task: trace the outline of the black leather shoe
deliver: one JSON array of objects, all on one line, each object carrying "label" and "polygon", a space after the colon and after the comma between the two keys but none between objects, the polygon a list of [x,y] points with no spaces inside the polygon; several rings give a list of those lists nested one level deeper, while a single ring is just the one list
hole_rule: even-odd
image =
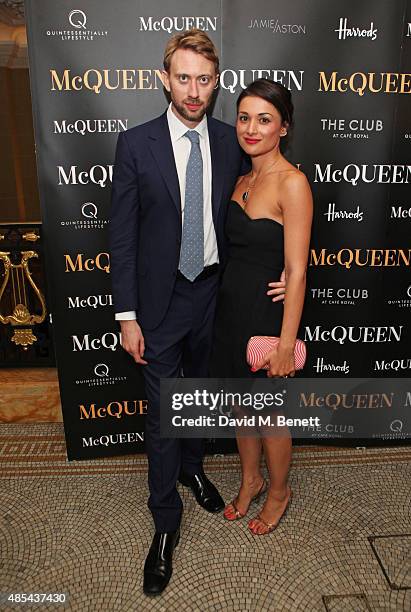
[{"label": "black leather shoe", "polygon": [[210,481],[204,473],[203,471],[192,476],[181,474],[179,480],[180,483],[191,488],[198,503],[206,510],[213,513],[221,511],[225,506],[224,502],[216,487]]},{"label": "black leather shoe", "polygon": [[172,560],[174,549],[178,544],[180,536],[180,531],[178,528],[176,531],[163,533],[159,532],[155,533],[151,546],[144,565],[144,577],[143,590],[146,595],[157,595],[161,594],[168,584],[172,574]]}]

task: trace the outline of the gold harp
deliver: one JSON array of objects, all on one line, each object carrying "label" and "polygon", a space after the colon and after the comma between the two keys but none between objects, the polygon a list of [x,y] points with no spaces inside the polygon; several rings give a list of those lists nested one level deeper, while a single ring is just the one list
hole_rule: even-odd
[{"label": "gold harp", "polygon": [[[29,345],[32,345],[37,339],[30,326],[44,322],[46,314],[46,307],[45,300],[40,290],[36,285],[32,278],[29,268],[29,260],[32,258],[37,258],[38,254],[34,251],[21,251],[21,260],[19,264],[12,264],[10,257],[10,252],[0,251],[0,261],[2,261],[4,268],[4,278],[0,290],[0,322],[4,324],[10,324],[15,328],[13,336],[11,339],[16,345],[21,345],[25,351]],[[34,303],[37,299],[41,307],[41,314],[30,313],[30,309],[33,304],[33,300],[29,294],[34,291]],[[9,314],[3,313],[2,304],[6,295],[6,287],[8,290],[8,306]]]}]

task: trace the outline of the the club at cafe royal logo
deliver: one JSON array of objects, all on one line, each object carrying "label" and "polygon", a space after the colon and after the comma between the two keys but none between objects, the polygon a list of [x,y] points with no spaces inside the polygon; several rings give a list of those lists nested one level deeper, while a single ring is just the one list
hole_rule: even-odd
[{"label": "the club at cafe royal logo", "polygon": [[103,362],[98,362],[94,367],[93,371],[90,376],[80,377],[75,380],[75,385],[83,385],[89,387],[98,387],[110,385],[115,385],[127,381],[127,376],[121,375],[116,375],[112,374],[109,365]]},{"label": "the club at cafe royal logo", "polygon": [[64,220],[60,221],[61,226],[75,229],[76,230],[81,230],[104,229],[109,222],[109,220],[100,218],[98,206],[93,202],[85,202],[81,207],[80,211],[83,218]]},{"label": "the club at cafe royal logo", "polygon": [[56,37],[63,41],[92,41],[97,38],[108,37],[108,31],[99,29],[94,27],[93,23],[91,28],[88,24],[88,16],[82,9],[72,9],[67,16],[67,23],[63,26],[47,29],[45,33],[47,37]]},{"label": "the club at cafe royal logo", "polygon": [[365,288],[343,287],[313,287],[309,289],[309,293],[313,301],[319,302],[323,305],[355,305],[368,299],[369,295],[369,291]]},{"label": "the club at cafe royal logo", "polygon": [[347,118],[327,117],[320,119],[321,129],[323,133],[328,134],[334,139],[347,140],[367,140],[375,134],[382,133],[384,125],[382,119],[362,118]]}]

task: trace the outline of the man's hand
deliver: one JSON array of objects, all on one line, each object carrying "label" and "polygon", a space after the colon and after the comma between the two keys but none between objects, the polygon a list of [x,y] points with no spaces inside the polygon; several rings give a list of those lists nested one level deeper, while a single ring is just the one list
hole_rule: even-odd
[{"label": "man's hand", "polygon": [[141,329],[136,320],[120,320],[121,330],[121,344],[124,350],[125,350],[132,356],[136,363],[143,365],[148,364],[143,358],[145,347],[144,338]]},{"label": "man's hand", "polygon": [[276,282],[271,282],[267,285],[273,289],[267,290],[267,295],[274,296],[272,299],[273,302],[284,301],[286,285],[286,279],[285,268],[283,270],[280,277],[280,281]]}]

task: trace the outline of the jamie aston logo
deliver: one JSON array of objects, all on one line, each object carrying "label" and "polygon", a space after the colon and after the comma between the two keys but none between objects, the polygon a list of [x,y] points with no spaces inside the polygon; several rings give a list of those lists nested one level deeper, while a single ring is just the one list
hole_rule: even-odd
[{"label": "jamie aston logo", "polygon": [[107,37],[109,31],[105,30],[93,29],[87,27],[87,16],[85,12],[79,9],[73,9],[68,13],[67,20],[68,24],[72,29],[66,28],[47,29],[45,33],[49,37],[57,37],[64,41],[82,41],[87,40],[92,41],[97,38]]},{"label": "jamie aston logo", "polygon": [[306,25],[299,24],[281,23],[279,18],[269,18],[252,18],[248,26],[247,25],[248,29],[253,29],[270,30],[274,34],[287,34],[306,35]]},{"label": "jamie aston logo", "polygon": [[349,38],[368,38],[372,40],[372,41],[376,40],[377,36],[378,29],[374,27],[374,23],[371,21],[370,25],[364,28],[358,27],[350,27],[349,23],[347,18],[340,18],[338,28],[333,31],[338,32],[338,40],[345,40]]}]

